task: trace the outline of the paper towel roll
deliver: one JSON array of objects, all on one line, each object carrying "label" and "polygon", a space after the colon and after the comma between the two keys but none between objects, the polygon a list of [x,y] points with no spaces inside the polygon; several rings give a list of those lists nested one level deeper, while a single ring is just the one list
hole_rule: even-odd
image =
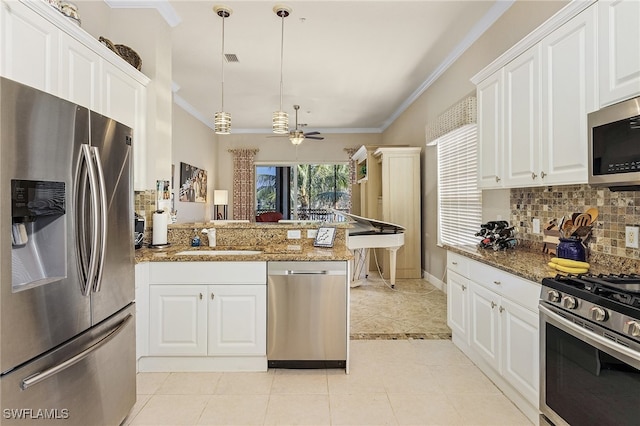
[{"label": "paper towel roll", "polygon": [[154,213],[152,218],[153,222],[152,228],[152,245],[160,245],[167,244],[167,231],[168,219],[169,217],[167,213],[161,212],[163,213]]}]

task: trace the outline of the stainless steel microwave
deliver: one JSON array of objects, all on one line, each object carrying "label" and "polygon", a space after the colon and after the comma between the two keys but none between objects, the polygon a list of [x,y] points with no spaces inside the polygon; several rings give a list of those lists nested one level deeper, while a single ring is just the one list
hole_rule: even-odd
[{"label": "stainless steel microwave", "polygon": [[588,183],[593,186],[605,186],[613,190],[640,190],[640,96],[601,109],[588,115],[589,161],[589,168]]}]

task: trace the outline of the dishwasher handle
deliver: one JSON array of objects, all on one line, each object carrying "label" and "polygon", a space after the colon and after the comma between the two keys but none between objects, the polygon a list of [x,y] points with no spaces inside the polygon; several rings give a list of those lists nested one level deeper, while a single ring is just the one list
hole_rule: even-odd
[{"label": "dishwasher handle", "polygon": [[300,276],[304,275],[325,276],[336,276],[334,275],[342,276],[346,276],[346,271],[340,270],[278,270],[274,271],[272,270],[267,274],[270,276]]},{"label": "dishwasher handle", "polygon": [[285,275],[326,275],[330,274],[330,271],[324,270],[313,270],[309,271],[305,270],[288,270],[284,271]]}]

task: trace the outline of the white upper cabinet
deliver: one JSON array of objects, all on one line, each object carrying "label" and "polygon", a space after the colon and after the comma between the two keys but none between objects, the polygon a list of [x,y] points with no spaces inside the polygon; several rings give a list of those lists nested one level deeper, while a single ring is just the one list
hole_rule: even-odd
[{"label": "white upper cabinet", "polygon": [[504,150],[505,186],[513,187],[528,186],[534,185],[540,182],[539,173],[540,141],[539,142],[540,76],[539,46],[535,46],[505,66],[504,71]]},{"label": "white upper cabinet", "polygon": [[1,1],[0,8],[1,19],[0,74],[5,77],[58,96],[58,51],[59,35],[58,28],[32,10],[18,2]]},{"label": "white upper cabinet", "polygon": [[60,77],[60,88],[61,96],[76,104],[84,106],[94,111],[103,111],[99,101],[101,97],[100,62],[99,56],[85,45],[70,37],[63,37],[61,40]]},{"label": "white upper cabinet", "polygon": [[479,184],[481,188],[512,188],[559,184],[587,183],[587,113],[596,109],[596,8],[584,2],[572,2],[566,7],[472,79],[477,85],[480,151]]},{"label": "white upper cabinet", "polygon": [[502,135],[503,80],[504,70],[500,70],[477,85],[477,93],[479,133],[479,167],[479,185],[483,188],[499,188],[503,186]]},{"label": "white upper cabinet", "polygon": [[632,97],[640,95],[640,0],[599,0],[598,5],[598,13],[599,101],[601,107],[622,101]]},{"label": "white upper cabinet", "polygon": [[149,79],[90,35],[45,3],[39,1],[23,2],[15,0],[0,0],[0,75],[62,98],[114,119],[133,128],[134,189],[139,190],[147,189],[146,136],[146,89]]},{"label": "white upper cabinet", "polygon": [[543,184],[562,184],[583,183],[587,181],[588,160],[587,139],[587,114],[596,109],[596,51],[595,47],[596,9],[591,7],[546,37],[542,43],[542,90],[541,131],[542,155],[539,174]]}]

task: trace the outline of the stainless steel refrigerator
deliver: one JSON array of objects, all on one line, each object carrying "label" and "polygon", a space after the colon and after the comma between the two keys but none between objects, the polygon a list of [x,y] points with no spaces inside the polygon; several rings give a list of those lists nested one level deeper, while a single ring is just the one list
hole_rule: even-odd
[{"label": "stainless steel refrigerator", "polygon": [[0,424],[118,425],[126,416],[136,399],[134,276],[133,239],[132,136],[131,129],[103,116],[48,94],[0,77],[0,290]]}]

